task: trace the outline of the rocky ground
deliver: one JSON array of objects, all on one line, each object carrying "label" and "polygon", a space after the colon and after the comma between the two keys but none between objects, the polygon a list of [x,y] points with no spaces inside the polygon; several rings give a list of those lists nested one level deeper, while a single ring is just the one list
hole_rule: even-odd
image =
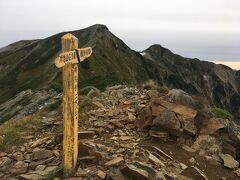
[{"label": "rocky ground", "polygon": [[[181,180],[190,179],[198,180],[236,179],[240,179],[239,158],[239,142],[238,125],[225,119],[218,118],[206,115],[207,106],[203,101],[196,97],[192,97],[180,90],[172,90],[167,93],[160,93],[155,90],[146,90],[139,88],[122,86],[120,85],[107,88],[105,92],[100,92],[95,89],[90,90],[86,96],[80,96],[79,100],[80,104],[79,135],[79,150],[78,165],[75,176],[71,180],[100,179],[111,179],[115,180],[130,179],[139,180],[146,179],[155,180],[168,179],[166,180],[177,179]],[[0,152],[0,179],[21,179],[25,180],[36,179],[62,179],[62,167],[61,163],[62,157],[62,123],[61,106],[57,109],[51,110],[46,110],[42,109],[41,116],[39,116],[41,125],[36,131],[34,135],[24,136],[24,143],[16,143],[16,146],[9,146]],[[54,98],[59,97],[57,94]]]}]

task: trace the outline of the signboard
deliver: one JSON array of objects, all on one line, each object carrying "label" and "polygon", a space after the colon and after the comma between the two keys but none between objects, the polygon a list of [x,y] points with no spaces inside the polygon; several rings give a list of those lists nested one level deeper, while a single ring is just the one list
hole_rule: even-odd
[{"label": "signboard", "polygon": [[55,65],[59,68],[60,68],[66,65],[67,64],[73,64],[78,63],[83,61],[87,58],[91,56],[92,52],[92,48],[90,47],[86,48],[83,48],[70,51],[62,53],[57,57],[55,61]]}]

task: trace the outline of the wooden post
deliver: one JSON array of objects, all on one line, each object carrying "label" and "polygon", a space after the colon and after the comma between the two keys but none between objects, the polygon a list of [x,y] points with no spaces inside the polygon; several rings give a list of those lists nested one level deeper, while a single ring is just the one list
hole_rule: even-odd
[{"label": "wooden post", "polygon": [[[75,172],[78,154],[78,64],[73,64],[69,63],[64,66],[63,69],[63,125],[63,172],[64,178],[72,177]],[[67,52],[78,48],[78,39],[74,36],[72,34],[68,33],[61,38],[62,44],[62,51]]]},{"label": "wooden post", "polygon": [[70,33],[68,33],[61,38],[62,48],[62,52],[55,60],[55,65],[59,68],[63,67],[63,128],[63,174],[64,178],[68,178],[74,175],[77,161],[78,153],[78,63],[82,61],[91,56],[92,52],[92,48],[90,47],[78,49],[78,39]]}]

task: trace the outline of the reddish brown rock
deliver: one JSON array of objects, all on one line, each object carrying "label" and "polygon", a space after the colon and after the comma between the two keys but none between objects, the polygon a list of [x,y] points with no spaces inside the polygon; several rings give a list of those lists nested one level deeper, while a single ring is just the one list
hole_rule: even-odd
[{"label": "reddish brown rock", "polygon": [[136,167],[133,165],[129,165],[125,166],[125,167],[121,169],[121,172],[128,177],[132,178],[130,179],[143,180],[148,180],[148,172],[142,169],[140,169]]},{"label": "reddish brown rock", "polygon": [[197,114],[197,111],[189,107],[183,105],[172,103],[166,101],[161,98],[157,98],[153,100],[153,103],[160,105],[163,107],[164,107],[172,111],[177,114],[182,116],[185,120],[189,120],[190,118],[190,120],[195,118]]},{"label": "reddish brown rock", "polygon": [[9,172],[13,175],[17,175],[22,174],[26,172],[28,168],[28,164],[23,162],[24,161],[19,161],[13,165],[9,170]]},{"label": "reddish brown rock", "polygon": [[160,115],[154,119],[152,124],[155,126],[159,127],[160,129],[169,133],[169,134],[178,135],[181,131],[181,126],[180,122],[176,116],[175,113],[170,110],[166,109]]},{"label": "reddish brown rock", "polygon": [[159,97],[160,95],[158,91],[156,90],[149,90],[147,93],[148,97],[150,97],[150,99],[154,99]]},{"label": "reddish brown rock", "polygon": [[162,106],[155,103],[151,103],[152,115],[153,116],[157,116],[161,114],[166,108],[165,108]]},{"label": "reddish brown rock", "polygon": [[137,118],[134,124],[135,124],[135,126],[141,129],[146,128],[144,127],[151,126],[152,124],[152,113],[150,107],[145,107],[147,108],[144,108],[137,112]]},{"label": "reddish brown rock", "polygon": [[190,121],[194,119],[196,117],[197,113],[197,111],[193,109],[186,106],[180,105],[177,105],[173,106],[171,110],[177,114],[181,115],[184,119],[189,121],[190,119]]},{"label": "reddish brown rock", "polygon": [[225,127],[224,122],[221,118],[210,118],[212,119],[207,119],[204,121],[204,125],[202,126],[205,126],[201,128],[201,134],[209,135],[213,134],[220,129],[224,128]]},{"label": "reddish brown rock", "polygon": [[106,163],[105,162],[105,166],[117,166],[121,164],[124,160],[122,157],[117,157],[111,160]]}]

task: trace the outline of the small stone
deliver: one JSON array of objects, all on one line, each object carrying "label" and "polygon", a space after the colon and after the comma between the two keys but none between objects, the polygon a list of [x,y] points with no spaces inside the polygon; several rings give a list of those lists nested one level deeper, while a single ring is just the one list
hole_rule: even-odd
[{"label": "small stone", "polygon": [[194,165],[195,163],[196,165],[196,162],[195,157],[194,159],[193,157],[189,159],[189,162]]},{"label": "small stone", "polygon": [[240,176],[240,168],[236,170],[234,172],[239,178]]},{"label": "small stone", "polygon": [[135,126],[141,129],[145,129],[144,128],[152,125],[152,114],[151,109],[150,107],[146,107],[137,111],[137,117],[135,123],[134,121]]},{"label": "small stone", "polygon": [[179,120],[174,112],[168,109],[165,109],[161,114],[154,119],[153,120],[152,125],[156,126],[169,133],[170,134],[174,135],[179,136],[181,132],[181,124]]},{"label": "small stone", "polygon": [[152,110],[152,114],[153,116],[157,116],[161,114],[166,108],[157,104],[153,103],[151,105]]},{"label": "small stone", "polygon": [[164,167],[165,166],[163,162],[157,158],[157,157],[150,153],[149,155],[149,159],[157,165],[161,167]]},{"label": "small stone", "polygon": [[195,151],[196,153],[196,150],[186,145],[183,145],[182,148],[183,149],[188,152],[194,153]]},{"label": "small stone", "polygon": [[26,172],[28,167],[28,164],[23,162],[24,161],[18,161],[18,162],[13,165],[15,166],[12,166],[9,170],[9,172],[13,175],[17,175],[22,174]]},{"label": "small stone", "polygon": [[79,177],[83,177],[87,176],[87,175],[89,172],[89,170],[85,169],[83,169],[79,167],[76,173],[76,176]]},{"label": "small stone", "polygon": [[48,174],[53,173],[55,173],[58,169],[60,167],[56,166],[49,166],[45,168],[44,172]]},{"label": "small stone", "polygon": [[117,128],[123,128],[125,126],[118,121],[110,121],[111,125],[112,124]]},{"label": "small stone", "polygon": [[[156,172],[154,180],[166,180],[166,178],[164,176],[163,172]],[[149,179],[150,179],[150,178],[149,177]]]},{"label": "small stone", "polygon": [[49,138],[50,137],[43,137],[45,138],[38,139],[32,143],[31,148],[34,148],[39,146],[46,142]]},{"label": "small stone", "polygon": [[126,105],[131,105],[133,103],[130,101],[124,101],[123,104]]},{"label": "small stone", "polygon": [[99,177],[102,179],[104,179],[106,177],[106,173],[101,170],[98,170],[97,175]]},{"label": "small stone", "polygon": [[125,160],[121,157],[117,157],[111,160],[106,163],[105,162],[105,166],[117,166],[123,162]]},{"label": "small stone", "polygon": [[42,149],[38,149],[38,150],[33,151],[32,158],[34,160],[40,160],[52,157],[52,155],[53,155],[51,151]]},{"label": "small stone", "polygon": [[149,133],[150,136],[154,138],[156,138],[163,141],[167,141],[167,140],[169,136],[169,134],[164,132],[154,131],[156,130],[150,130]]},{"label": "small stone", "polygon": [[142,180],[148,180],[148,172],[142,169],[140,169],[136,167],[133,165],[129,165],[125,166],[125,167],[121,169],[121,172],[125,175],[131,178],[131,179]]},{"label": "small stone", "polygon": [[186,164],[181,163],[179,164],[182,170],[186,169],[188,166],[184,165]]},{"label": "small stone", "polygon": [[28,169],[31,170],[35,170],[35,168],[39,165],[43,164],[43,161],[36,161],[38,162],[33,161],[29,163]]},{"label": "small stone", "polygon": [[31,154],[27,153],[28,154],[24,154],[24,158],[27,160],[30,160],[31,158]]},{"label": "small stone", "polygon": [[224,166],[230,168],[231,169],[235,169],[239,167],[239,162],[234,159],[231,155],[227,154],[219,154],[219,155],[224,162]]},{"label": "small stone", "polygon": [[59,150],[54,150],[51,152],[55,155],[54,156],[59,158],[61,155]]},{"label": "small stone", "polygon": [[[87,180],[85,178],[79,177],[71,177],[73,178],[62,179],[65,180]],[[54,180],[55,180],[55,179],[54,178]]]},{"label": "small stone", "polygon": [[129,136],[121,136],[120,139],[121,140],[125,141],[128,140],[133,139],[133,137]]},{"label": "small stone", "polygon": [[132,113],[129,112],[128,115],[129,120],[131,120],[131,121],[136,119],[136,116]]},{"label": "small stone", "polygon": [[46,165],[39,165],[34,169],[37,170],[43,171],[46,167]]},{"label": "small stone", "polygon": [[184,128],[183,126],[184,131],[193,136],[196,135],[197,131],[197,128],[196,128],[194,120],[190,121],[184,123]]},{"label": "small stone", "polygon": [[0,160],[0,172],[4,172],[4,171],[8,170],[8,169],[10,166],[12,162],[12,160],[8,157],[2,157]]},{"label": "small stone", "polygon": [[116,136],[114,136],[109,139],[113,140],[117,140],[119,138]]},{"label": "small stone", "polygon": [[96,156],[82,156],[84,157],[80,157],[79,160],[80,162],[84,162],[86,164],[98,164],[98,160]]},{"label": "small stone", "polygon": [[21,180],[39,180],[46,179],[44,177],[38,174],[23,174],[17,177]]},{"label": "small stone", "polygon": [[121,148],[116,151],[114,152],[120,154],[126,151],[126,149],[125,148]]},{"label": "small stone", "polygon": [[23,154],[20,152],[17,152],[13,153],[13,155],[11,157],[16,160],[19,161],[23,161],[24,159]]},{"label": "small stone", "polygon": [[88,92],[87,96],[91,98],[100,96],[101,95],[100,90],[97,89],[97,88],[93,88]]},{"label": "small stone", "polygon": [[215,166],[219,166],[220,164],[218,161],[211,156],[204,156],[208,163]]},{"label": "small stone", "polygon": [[26,150],[26,149],[23,145],[20,149],[20,151],[24,153]]},{"label": "small stone", "polygon": [[174,159],[162,150],[155,146],[151,146],[151,147],[156,153],[162,155],[160,156],[164,156],[164,157],[169,159],[172,160]]},{"label": "small stone", "polygon": [[0,152],[0,157],[8,156],[6,155],[8,154],[4,152]]}]

